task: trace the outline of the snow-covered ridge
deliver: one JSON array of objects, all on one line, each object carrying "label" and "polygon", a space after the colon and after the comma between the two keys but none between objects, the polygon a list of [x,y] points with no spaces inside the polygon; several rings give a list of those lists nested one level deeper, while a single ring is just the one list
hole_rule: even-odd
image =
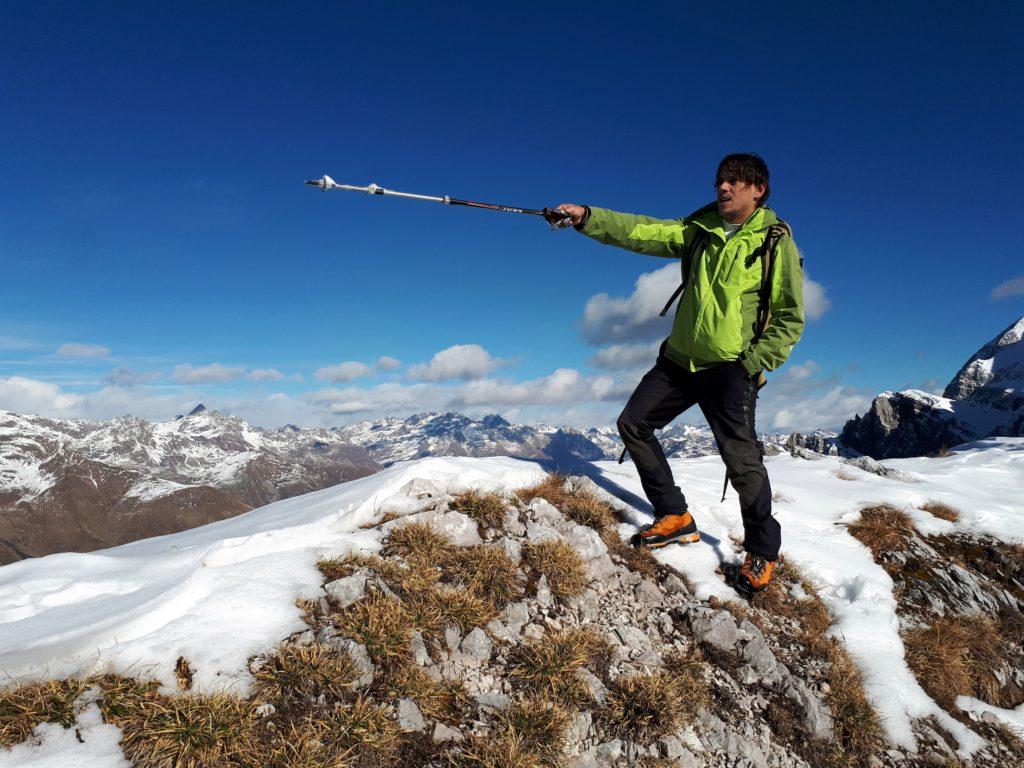
[{"label": "snow-covered ridge", "polygon": [[[246,659],[269,650],[303,626],[294,599],[323,594],[316,559],[358,549],[373,551],[380,547],[380,529],[360,529],[392,509],[410,512],[416,481],[428,481],[450,491],[467,486],[502,491],[530,484],[543,475],[537,464],[517,459],[452,457],[400,462],[374,476],[265,506],[234,518],[184,532],[88,554],[61,554],[0,567],[0,666],[17,681],[85,674],[108,670],[155,676],[174,687],[174,662],[180,655],[190,660],[197,691],[229,688],[243,694],[250,682]],[[931,716],[958,739],[962,756],[980,747],[982,740],[936,705],[921,688],[904,661],[892,579],[845,527],[866,504],[890,503],[906,510],[922,533],[972,532],[989,534],[1006,541],[1024,541],[1024,513],[1018,495],[1024,484],[1024,439],[996,438],[960,447],[946,458],[888,461],[885,466],[916,482],[906,482],[863,471],[830,456],[808,461],[783,454],[767,458],[784,535],[783,553],[813,581],[835,620],[835,631],[863,672],[868,693],[891,740],[912,747],[914,721]],[[722,561],[735,562],[740,555],[732,541],[743,532],[734,497],[719,503],[719,460],[714,457],[672,460],[673,470],[682,483],[704,537],[701,544],[662,550],[658,558],[688,575],[698,598],[733,598],[717,570]],[[647,519],[633,467],[598,461],[591,475],[599,486],[625,500],[626,519],[638,524]],[[925,501],[953,503],[962,512],[956,524],[938,519],[918,509]]]}]

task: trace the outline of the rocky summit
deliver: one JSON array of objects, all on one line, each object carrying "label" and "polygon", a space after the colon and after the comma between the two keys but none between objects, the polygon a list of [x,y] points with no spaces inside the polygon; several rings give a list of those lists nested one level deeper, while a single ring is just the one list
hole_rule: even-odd
[{"label": "rocky summit", "polygon": [[876,458],[895,458],[937,454],[957,444],[992,436],[1024,436],[1024,316],[1010,325],[971,356],[945,388],[941,396],[913,389],[899,392],[884,392],[875,398],[868,413],[847,422],[838,439],[849,448]]}]

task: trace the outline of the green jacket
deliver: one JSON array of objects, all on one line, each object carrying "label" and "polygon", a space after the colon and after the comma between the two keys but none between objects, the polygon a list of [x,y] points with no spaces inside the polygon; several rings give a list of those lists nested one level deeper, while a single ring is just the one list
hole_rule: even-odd
[{"label": "green jacket", "polygon": [[[591,207],[589,218],[580,231],[599,242],[654,256],[685,259],[699,227],[710,234],[706,250],[697,255],[687,285],[680,298],[665,353],[668,358],[693,372],[729,360],[739,360],[750,376],[782,366],[802,333],[804,322],[802,295],[802,270],[796,246],[787,234],[779,240],[771,274],[770,319],[767,329],[753,345],[762,277],[761,259],[753,259],[748,267],[747,258],[763,243],[769,226],[780,221],[770,208],[758,208],[727,243],[718,211],[712,211],[694,219],[685,218],[666,220]],[[676,286],[665,284],[666,301]],[[682,264],[684,276],[688,265]]]}]

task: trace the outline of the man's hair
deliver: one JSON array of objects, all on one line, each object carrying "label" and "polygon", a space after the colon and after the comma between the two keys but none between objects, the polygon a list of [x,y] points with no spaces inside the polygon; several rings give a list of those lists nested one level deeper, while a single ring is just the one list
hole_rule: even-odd
[{"label": "man's hair", "polygon": [[766,163],[759,155],[752,153],[735,153],[727,155],[720,163],[716,175],[716,185],[723,176],[752,185],[764,185],[765,191],[758,201],[758,206],[765,205],[770,193],[769,178],[769,171]]}]

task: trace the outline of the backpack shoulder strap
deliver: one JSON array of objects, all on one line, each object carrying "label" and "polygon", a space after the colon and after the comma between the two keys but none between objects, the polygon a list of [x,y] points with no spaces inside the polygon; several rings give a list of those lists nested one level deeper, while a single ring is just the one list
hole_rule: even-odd
[{"label": "backpack shoulder strap", "polygon": [[[670,297],[659,314],[660,317],[664,317],[675,301],[684,290],[691,272],[694,259],[707,246],[708,238],[707,232],[701,229],[695,235],[685,256],[684,270],[682,280]],[[685,222],[689,223],[700,217],[717,209],[717,202],[712,202],[696,210],[684,218]]]},{"label": "backpack shoulder strap", "polygon": [[762,267],[762,279],[759,293],[758,314],[754,342],[764,333],[767,328],[770,318],[771,278],[778,244],[783,236],[792,236],[791,227],[780,219],[778,223],[770,226],[762,246],[758,249]]}]

